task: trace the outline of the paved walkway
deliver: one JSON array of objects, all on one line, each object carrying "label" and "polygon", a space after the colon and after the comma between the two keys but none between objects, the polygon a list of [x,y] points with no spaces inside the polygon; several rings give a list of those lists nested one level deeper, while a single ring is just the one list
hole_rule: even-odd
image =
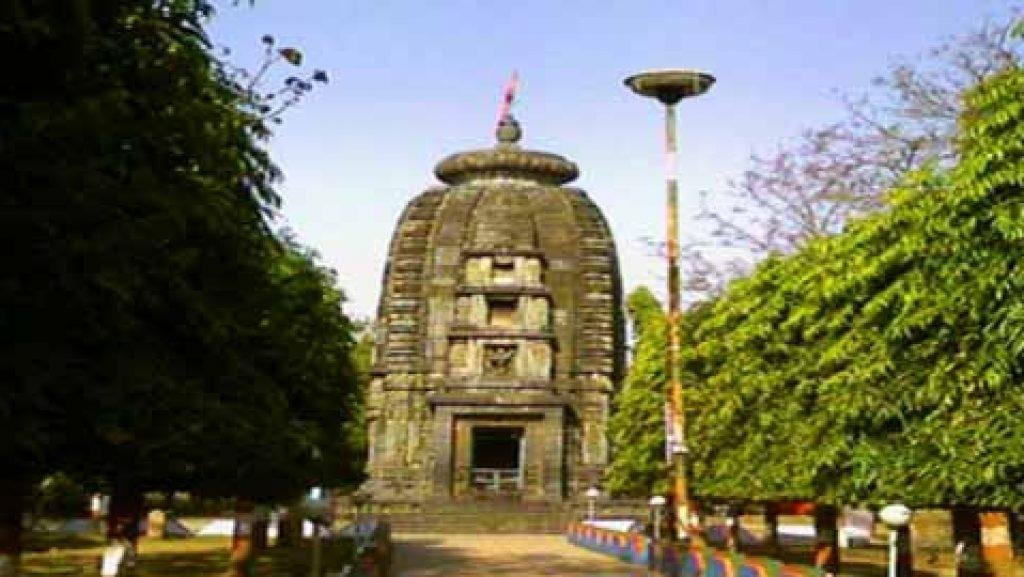
[{"label": "paved walkway", "polygon": [[398,534],[393,537],[395,544],[393,567],[395,577],[439,577],[443,576],[474,577],[531,577],[538,576],[591,577],[647,577],[646,571],[605,556],[570,545],[562,535],[464,535]]}]

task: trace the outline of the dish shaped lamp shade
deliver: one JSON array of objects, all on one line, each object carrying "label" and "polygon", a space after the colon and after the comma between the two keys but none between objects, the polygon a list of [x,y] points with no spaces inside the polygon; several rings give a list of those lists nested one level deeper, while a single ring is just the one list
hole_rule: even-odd
[{"label": "dish shaped lamp shade", "polygon": [[882,521],[888,526],[892,528],[897,528],[906,526],[910,521],[913,512],[906,506],[902,504],[892,504],[884,507],[879,511],[879,515]]},{"label": "dish shaped lamp shade", "polygon": [[624,83],[635,92],[643,96],[655,98],[666,105],[674,105],[681,99],[702,94],[708,90],[715,81],[715,77],[707,73],[693,70],[681,69],[649,70],[625,78]]}]

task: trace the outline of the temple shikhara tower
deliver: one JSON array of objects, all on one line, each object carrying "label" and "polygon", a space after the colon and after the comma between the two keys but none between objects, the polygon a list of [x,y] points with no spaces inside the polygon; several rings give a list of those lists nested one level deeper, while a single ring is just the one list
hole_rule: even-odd
[{"label": "temple shikhara tower", "polygon": [[374,499],[451,500],[496,497],[555,502],[576,496],[598,481],[609,457],[605,429],[611,394],[617,388],[623,361],[620,277],[614,243],[605,218],[583,190],[564,186],[578,177],[577,165],[558,155],[521,149],[520,127],[508,114],[498,126],[495,147],[454,154],[441,161],[433,171],[444,185],[428,189],[411,200],[398,220],[389,250],[378,313],[374,375],[368,397],[369,458],[367,490]]}]

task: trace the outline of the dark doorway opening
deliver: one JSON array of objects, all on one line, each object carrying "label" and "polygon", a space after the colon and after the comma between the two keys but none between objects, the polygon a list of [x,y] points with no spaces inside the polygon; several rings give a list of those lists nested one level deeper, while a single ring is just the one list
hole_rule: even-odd
[{"label": "dark doorway opening", "polygon": [[471,462],[473,487],[479,492],[498,494],[512,494],[521,492],[523,485],[522,469],[524,446],[524,427],[474,427],[472,431]]}]

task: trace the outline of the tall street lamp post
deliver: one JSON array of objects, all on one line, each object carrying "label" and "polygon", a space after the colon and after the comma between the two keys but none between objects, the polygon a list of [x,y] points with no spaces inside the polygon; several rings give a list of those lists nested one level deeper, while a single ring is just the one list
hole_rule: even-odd
[{"label": "tall street lamp post", "polygon": [[668,346],[667,368],[669,383],[666,425],[667,448],[672,460],[672,495],[675,511],[670,511],[677,538],[686,539],[686,525],[690,517],[686,465],[685,415],[680,371],[680,331],[681,301],[678,234],[678,191],[676,123],[675,105],[684,98],[700,95],[707,91],[715,81],[714,77],[707,73],[690,70],[671,69],[642,72],[626,78],[624,83],[639,95],[656,99],[665,106],[665,163],[667,191],[667,225],[666,244],[668,275]]}]

